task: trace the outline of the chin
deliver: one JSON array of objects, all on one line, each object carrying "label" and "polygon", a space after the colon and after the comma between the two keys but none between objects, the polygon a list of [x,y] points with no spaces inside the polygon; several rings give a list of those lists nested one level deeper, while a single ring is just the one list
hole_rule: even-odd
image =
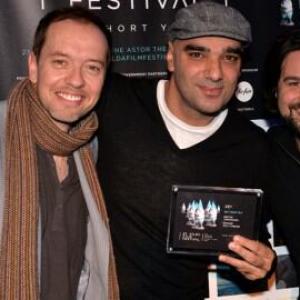
[{"label": "chin", "polygon": [[203,112],[209,116],[215,116],[217,115],[227,107],[217,107],[219,108],[214,108],[209,110],[209,109],[205,112]]},{"label": "chin", "polygon": [[57,117],[52,117],[52,118],[54,122],[55,123],[59,125],[68,126],[66,127],[71,127],[76,123],[77,123],[80,118],[81,117],[75,116],[77,117],[72,116],[74,117],[63,117],[55,116]]}]

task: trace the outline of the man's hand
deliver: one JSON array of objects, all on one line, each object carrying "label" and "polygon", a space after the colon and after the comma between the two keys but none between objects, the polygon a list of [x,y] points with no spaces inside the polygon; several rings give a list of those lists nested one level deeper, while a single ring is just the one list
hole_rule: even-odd
[{"label": "man's hand", "polygon": [[246,278],[251,280],[255,280],[264,278],[271,269],[273,262],[275,258],[275,254],[273,250],[264,244],[260,242],[251,240],[238,235],[233,237],[233,241],[229,243],[229,249],[240,256],[242,259],[235,258],[227,255],[221,254],[219,257],[219,261],[227,264],[233,267],[242,274]]}]

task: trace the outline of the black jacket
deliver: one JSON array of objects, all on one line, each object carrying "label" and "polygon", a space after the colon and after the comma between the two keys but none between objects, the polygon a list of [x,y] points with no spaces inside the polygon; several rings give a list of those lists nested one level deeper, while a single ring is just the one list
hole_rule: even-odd
[{"label": "black jacket", "polygon": [[278,126],[270,129],[268,133],[272,140],[271,175],[272,173],[272,186],[271,190],[273,194],[271,203],[270,204],[274,220],[280,231],[289,249],[293,261],[294,261],[297,273],[299,279],[300,269],[300,239],[299,235],[300,231],[300,153],[296,146],[295,136],[291,130],[284,126]]}]

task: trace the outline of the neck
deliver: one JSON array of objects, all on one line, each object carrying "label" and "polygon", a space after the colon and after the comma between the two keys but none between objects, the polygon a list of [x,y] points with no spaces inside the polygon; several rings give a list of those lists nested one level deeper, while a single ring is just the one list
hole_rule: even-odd
[{"label": "neck", "polygon": [[55,125],[61,130],[67,133],[67,131],[68,133],[70,129],[70,125],[69,124],[57,121],[54,120]]}]

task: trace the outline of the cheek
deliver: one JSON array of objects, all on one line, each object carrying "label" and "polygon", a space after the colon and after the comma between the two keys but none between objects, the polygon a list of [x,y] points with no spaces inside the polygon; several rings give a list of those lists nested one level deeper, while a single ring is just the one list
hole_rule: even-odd
[{"label": "cheek", "polygon": [[292,100],[295,96],[293,92],[287,90],[283,90],[281,89],[278,94],[278,108],[281,115],[285,116],[289,115],[289,105],[292,101]]},{"label": "cheek", "polygon": [[181,81],[186,85],[190,85],[188,86],[192,87],[200,81],[204,79],[205,76],[204,73],[203,69],[201,67],[194,63],[194,64],[185,65],[185,66],[178,65],[176,72],[176,75],[180,81]]},{"label": "cheek", "polygon": [[37,80],[36,86],[40,96],[45,96],[45,94],[48,94],[51,86],[51,82],[49,78],[52,78],[46,75],[48,74],[44,75],[46,76],[41,76],[41,72],[40,75]]},{"label": "cheek", "polygon": [[281,115],[283,116],[287,116],[289,115],[289,111],[287,105],[279,101],[278,102],[278,109]]},{"label": "cheek", "polygon": [[240,73],[239,69],[235,68],[223,68],[223,81],[225,89],[224,91],[226,91],[229,93],[234,93],[235,89],[236,90],[239,78]]},{"label": "cheek", "polygon": [[233,67],[226,69],[225,67],[224,76],[225,79],[229,84],[236,85],[240,76],[240,68]]},{"label": "cheek", "polygon": [[64,75],[57,73],[59,72],[55,72],[49,68],[41,68],[39,72],[38,80],[38,84],[40,87],[40,89],[49,89],[54,86],[55,86],[56,83],[60,81],[63,76]]},{"label": "cheek", "polygon": [[90,82],[89,87],[90,92],[91,94],[91,98],[96,100],[93,101],[99,100],[97,99],[100,97],[102,90],[104,81],[104,77],[102,77],[96,80],[91,80],[87,82]]},{"label": "cheek", "polygon": [[224,92],[227,92],[227,95],[228,93],[231,98],[232,96],[236,90],[237,88],[238,81],[238,77],[237,76],[233,76],[228,78],[226,79],[228,80],[224,81],[224,85],[225,87]]}]

